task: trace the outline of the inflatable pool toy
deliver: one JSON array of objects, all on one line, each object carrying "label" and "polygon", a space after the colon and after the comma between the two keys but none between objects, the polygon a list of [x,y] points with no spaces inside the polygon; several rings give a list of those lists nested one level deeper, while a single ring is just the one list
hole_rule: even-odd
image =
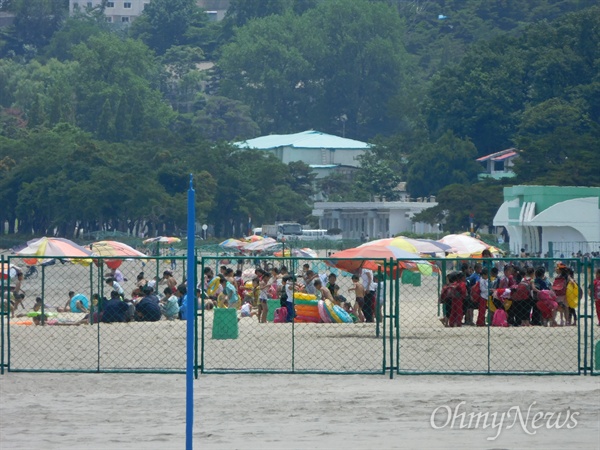
[{"label": "inflatable pool toy", "polygon": [[333,323],[342,323],[341,319],[335,311],[334,309],[334,305],[331,301],[326,299],[324,302],[325,303],[325,307],[327,312],[331,318]]},{"label": "inflatable pool toy", "polygon": [[353,320],[351,316],[341,307],[337,305],[333,305],[334,312],[335,312],[340,319],[341,319],[342,323],[353,323]]},{"label": "inflatable pool toy", "polygon": [[[29,317],[37,317],[41,315],[42,314],[41,311],[31,311],[26,314],[28,318]],[[54,312],[46,312],[44,313],[47,318],[53,317],[57,317],[58,315],[58,313]]]},{"label": "inflatable pool toy", "polygon": [[315,300],[317,299],[315,295],[301,292],[295,292],[294,295],[294,299],[297,300]]},{"label": "inflatable pool toy", "polygon": [[322,321],[320,317],[316,318],[317,317],[306,316],[300,315],[296,315],[295,319],[294,317],[294,322],[299,323],[321,323]]},{"label": "inflatable pool toy", "polygon": [[220,285],[220,278],[218,277],[214,277],[209,283],[207,287],[207,293],[209,296],[213,296],[216,292],[218,289]]},{"label": "inflatable pool toy", "polygon": [[294,305],[296,313],[296,317],[298,322],[306,322],[321,323],[321,317],[319,313],[318,302],[317,300],[295,300]]},{"label": "inflatable pool toy", "polygon": [[331,317],[334,323],[353,323],[352,319],[348,313],[342,308],[329,300],[325,300],[325,306],[328,313]]},{"label": "inflatable pool toy", "polygon": [[70,306],[71,312],[84,312],[77,308],[77,301],[81,301],[82,305],[87,309],[89,309],[89,300],[85,295],[81,294],[76,294],[71,298],[70,302]]},{"label": "inflatable pool toy", "polygon": [[329,314],[324,301],[319,299],[318,304],[318,309],[321,320],[325,323],[332,323],[333,321],[330,315]]}]

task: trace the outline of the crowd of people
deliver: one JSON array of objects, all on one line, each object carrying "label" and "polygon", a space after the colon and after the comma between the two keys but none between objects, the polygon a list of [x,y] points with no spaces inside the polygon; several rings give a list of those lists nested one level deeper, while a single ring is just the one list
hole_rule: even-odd
[{"label": "crowd of people", "polygon": [[[522,260],[501,266],[486,254],[482,260],[474,264],[463,263],[459,270],[449,272],[439,298],[443,313],[441,321],[445,327],[478,326],[571,326],[577,323],[577,304],[584,290],[577,285],[572,268],[559,261],[549,274],[544,266],[534,267],[530,261]],[[358,322],[374,322],[383,304],[383,295],[377,300],[377,291],[382,289],[381,282],[371,270],[362,267],[351,275],[351,286],[346,286],[342,295],[336,271],[318,273],[306,262],[296,274],[290,274],[286,266],[256,266],[251,274],[222,264],[216,276],[212,268],[206,267],[195,289],[195,295],[199,308],[236,308],[240,318],[256,317],[259,323],[267,322],[270,300],[280,299],[279,307],[287,309],[285,321],[292,322],[295,316],[293,295],[300,292],[314,295],[316,299],[328,300],[342,307]],[[162,277],[146,278],[143,271],[136,276],[134,289],[128,295],[124,289],[125,277],[115,268],[105,279],[107,298],[94,293],[90,300],[82,293],[68,291],[66,304],[56,308],[57,312],[70,312],[86,314],[78,323],[149,321],[186,319],[188,283],[178,283],[171,270],[164,270]],[[13,318],[19,307],[24,308],[23,273],[18,271],[2,302]],[[600,327],[600,269],[597,269],[590,289],[594,296],[596,313]],[[37,300],[33,310],[39,312],[43,300]],[[50,317],[41,317],[42,322]]]},{"label": "crowd of people", "polygon": [[236,308],[241,310],[240,317],[256,317],[260,323],[266,323],[269,310],[269,300],[280,299],[280,308],[286,308],[287,312],[285,321],[292,322],[295,316],[293,298],[295,293],[305,293],[313,295],[318,300],[327,300],[342,307],[358,322],[374,322],[377,292],[380,287],[380,282],[370,269],[360,268],[352,278],[352,287],[347,290],[354,293],[354,303],[343,295],[341,295],[336,273],[318,273],[311,269],[310,264],[305,263],[298,274],[290,274],[286,266],[274,267],[256,267],[249,281],[244,280],[240,268],[236,271],[226,265],[221,265],[217,276],[211,267],[204,268],[203,279],[198,283],[198,288],[205,296],[205,303],[207,310],[213,307],[222,308]]},{"label": "crowd of people", "polygon": [[[478,326],[520,326],[573,326],[577,324],[577,306],[583,293],[582,288],[578,285],[572,268],[561,262],[557,263],[553,273],[548,274],[544,266],[535,267],[516,263],[503,265],[502,271],[488,259],[473,265],[464,262],[460,270],[448,273],[446,282],[441,291],[439,300],[443,307],[442,324],[447,327]],[[600,326],[600,269],[597,269],[590,289],[593,294],[598,321]]]}]

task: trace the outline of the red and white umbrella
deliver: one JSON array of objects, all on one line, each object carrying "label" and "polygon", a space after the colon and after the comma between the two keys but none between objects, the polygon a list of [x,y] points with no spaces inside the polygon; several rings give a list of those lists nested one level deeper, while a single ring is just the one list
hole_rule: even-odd
[{"label": "red and white umbrella", "polygon": [[20,268],[12,264],[4,263],[0,263],[0,273],[2,277],[2,278],[6,279],[10,276],[11,279],[15,279],[20,271],[21,272],[22,272]]},{"label": "red and white umbrella", "polygon": [[67,260],[85,265],[89,265],[92,261],[90,258],[92,252],[89,250],[67,239],[61,238],[53,238],[44,237],[32,240],[27,242],[27,246],[17,252],[16,255],[24,258],[25,263],[29,265],[37,264],[38,257],[53,257]]},{"label": "red and white umbrella", "polygon": [[479,239],[463,234],[451,234],[439,239],[439,242],[450,245],[453,249],[448,256],[453,258],[460,257],[481,257],[482,252],[487,249],[492,253],[501,253],[501,250],[484,242]]},{"label": "red and white umbrella", "polygon": [[219,244],[220,247],[227,249],[239,249],[245,246],[248,243],[237,239],[232,238],[228,239],[227,239]]},{"label": "red and white umbrella", "polygon": [[124,258],[133,257],[147,257],[147,255],[126,244],[116,241],[99,241],[89,245],[89,247],[92,252],[92,256],[108,257],[112,257],[116,259],[104,259],[104,261],[109,268],[114,269],[118,268],[122,263]]}]

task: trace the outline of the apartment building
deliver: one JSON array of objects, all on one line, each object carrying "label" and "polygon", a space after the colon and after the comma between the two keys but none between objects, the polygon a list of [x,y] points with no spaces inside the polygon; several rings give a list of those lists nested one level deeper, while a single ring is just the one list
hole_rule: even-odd
[{"label": "apartment building", "polygon": [[[113,0],[111,1],[106,1],[104,12],[107,22],[114,23],[120,23],[127,24],[131,22],[140,15],[145,7],[151,0]],[[77,11],[84,11],[88,9],[97,8],[102,6],[103,0],[87,0],[83,1],[79,0],[70,0],[69,4],[70,10],[70,14],[74,14]]]},{"label": "apartment building", "polygon": [[[104,13],[108,22],[113,23],[120,23],[127,24],[131,22],[141,15],[145,7],[152,0],[114,0],[106,2]],[[204,9],[209,16],[209,20],[220,20],[224,17],[229,4],[229,0],[197,0],[198,6]],[[103,0],[69,0],[69,10],[71,15],[78,11],[83,11],[94,8],[101,7]]]}]

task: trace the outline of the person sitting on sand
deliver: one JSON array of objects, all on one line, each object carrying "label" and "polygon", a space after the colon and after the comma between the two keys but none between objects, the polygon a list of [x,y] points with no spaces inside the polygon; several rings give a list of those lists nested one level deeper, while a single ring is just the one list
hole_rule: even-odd
[{"label": "person sitting on sand", "polygon": [[251,299],[246,299],[240,310],[241,317],[248,317],[253,318],[251,317],[257,316],[258,318],[258,313],[252,309],[252,303]]},{"label": "person sitting on sand", "polygon": [[124,322],[128,322],[130,318],[130,308],[128,304],[121,299],[121,295],[115,289],[110,293],[111,297],[110,300],[106,301],[104,305],[104,309],[101,315],[100,320],[105,323]]},{"label": "person sitting on sand", "polygon": [[64,308],[57,308],[57,312],[69,312],[82,313],[80,312],[89,313],[89,299],[85,295],[81,294],[77,294],[73,291],[69,291],[68,295],[69,299],[66,303]]},{"label": "person sitting on sand", "polygon": [[[33,305],[32,312],[36,313],[40,311],[42,306],[43,301],[41,297],[36,297],[34,307]],[[27,312],[29,313],[21,313],[16,315],[17,318],[28,317],[26,316],[31,316],[31,313]]]},{"label": "person sitting on sand", "polygon": [[166,287],[163,292],[164,294],[160,301],[160,305],[162,313],[168,320],[174,320],[178,318],[180,305],[179,306],[178,298],[173,292],[170,287]]},{"label": "person sitting on sand", "polygon": [[159,300],[157,296],[153,294],[153,289],[148,286],[143,288],[144,296],[135,307],[137,317],[136,318],[137,321],[151,321],[149,322],[159,321],[161,317],[161,310],[159,304]]}]

